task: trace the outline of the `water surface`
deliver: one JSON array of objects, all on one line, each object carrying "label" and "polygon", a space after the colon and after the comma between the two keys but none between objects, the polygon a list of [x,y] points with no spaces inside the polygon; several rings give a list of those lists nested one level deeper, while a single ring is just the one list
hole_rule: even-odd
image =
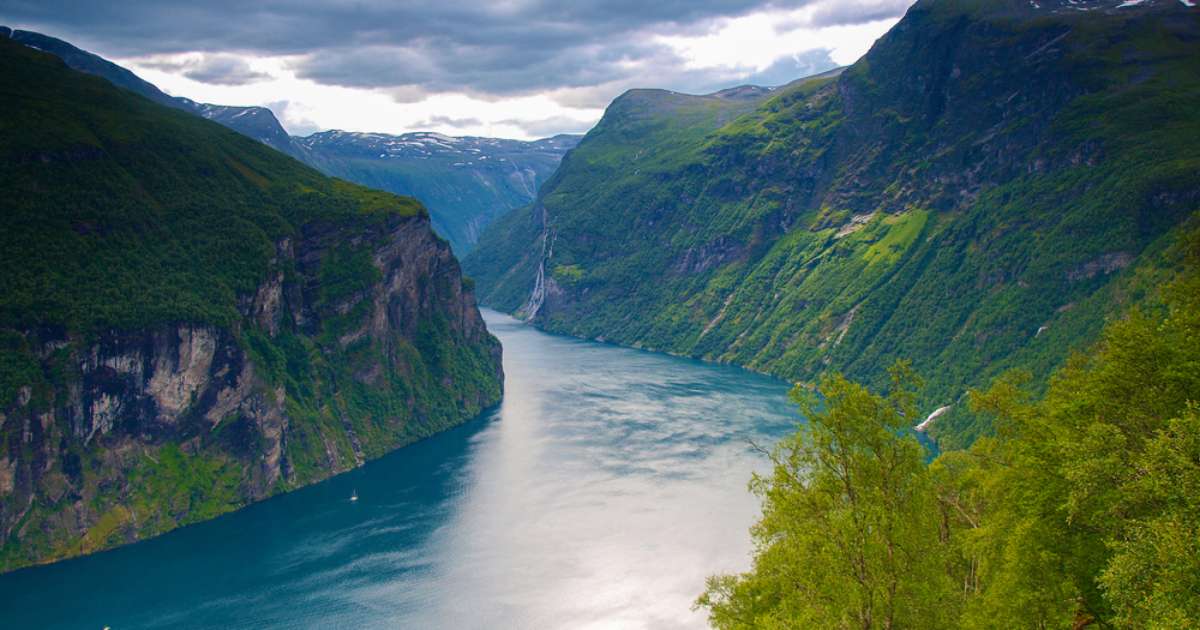
[{"label": "water surface", "polygon": [[113,551],[0,576],[0,626],[11,628],[309,627],[318,628],[702,628],[703,614],[690,609],[708,574],[746,569],[751,548],[747,530],[758,514],[757,502],[745,487],[752,471],[766,468],[748,441],[768,445],[793,429],[796,418],[781,382],[736,369],[544,334],[499,314],[485,312],[490,329],[504,342],[505,402],[472,422],[399,451],[342,476],[211,521]]}]

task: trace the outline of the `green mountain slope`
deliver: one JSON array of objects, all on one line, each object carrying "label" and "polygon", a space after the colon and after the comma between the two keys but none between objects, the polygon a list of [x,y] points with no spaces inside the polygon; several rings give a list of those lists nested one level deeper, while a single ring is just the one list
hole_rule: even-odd
[{"label": "green mountain slope", "polygon": [[290,136],[268,108],[216,105],[168,95],[129,70],[57,38],[30,31],[14,30],[0,26],[0,35],[58,57],[75,70],[100,77],[155,102],[214,121],[302,161],[328,175],[397,194],[416,197],[428,208],[435,231],[450,242],[452,249],[461,256],[472,248],[484,226],[510,210],[532,202],[540,185],[554,172],[564,153],[576,144],[580,136],[565,134],[533,141],[472,137],[452,137],[425,131],[399,135],[334,131],[318,132],[305,137]]},{"label": "green mountain slope", "polygon": [[5,227],[0,233],[0,571],[102,549],[167,531],[330,476],[475,415],[500,396],[500,344],[488,334],[448,245],[431,232],[427,211],[416,201],[332,179],[220,125],[162,106],[72,69],[48,55],[0,38],[0,183]]},{"label": "green mountain slope", "polygon": [[162,105],[188,112],[219,123],[301,160],[301,152],[270,110],[264,107],[249,107],[217,105],[197,102],[187,98],[171,96],[163,92],[156,86],[142,79],[129,70],[62,40],[32,31],[17,30],[11,31],[5,27],[0,27],[0,37],[8,37],[25,45],[57,56],[73,69],[104,78],[116,85]]},{"label": "green mountain slope", "polygon": [[746,113],[710,98],[642,91],[621,96],[563,164],[534,204],[499,221],[464,263],[486,303],[525,315],[550,330],[727,362],[802,380],[832,368],[879,387],[885,367],[902,356],[930,379],[922,401],[923,413],[951,406],[930,428],[946,446],[961,446],[985,429],[957,403],[965,390],[1017,365],[1045,376],[1069,351],[1098,333],[1106,315],[1143,295],[1173,262],[1162,252],[1200,203],[1200,10],[1167,0],[1140,3],[922,0],[860,61],[837,77],[817,77],[753,99]]}]

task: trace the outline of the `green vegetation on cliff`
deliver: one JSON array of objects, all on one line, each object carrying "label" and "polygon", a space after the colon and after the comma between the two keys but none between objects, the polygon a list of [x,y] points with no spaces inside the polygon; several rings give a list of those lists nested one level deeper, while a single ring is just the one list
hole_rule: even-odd
[{"label": "green vegetation on cliff", "polygon": [[152,536],[330,476],[474,416],[501,397],[500,344],[488,334],[448,245],[431,232],[427,211],[416,201],[333,179],[215,123],[153,103],[99,79],[70,70],[56,58],[0,38],[0,185],[6,227],[0,233],[0,571],[85,553]]},{"label": "green vegetation on cliff", "polygon": [[986,391],[972,391],[971,405],[994,418],[996,435],[979,439],[969,450],[947,452],[926,466],[922,449],[906,427],[914,409],[911,379],[896,379],[883,397],[837,376],[825,379],[819,389],[824,404],[804,408],[809,425],[777,449],[773,473],[752,483],[764,502],[764,516],[753,530],[757,550],[753,570],[741,575],[713,577],[700,601],[717,628],[1183,628],[1200,626],[1200,368],[1200,235],[1193,235],[1188,270],[1158,298],[1107,326],[1098,345],[1070,359],[1039,397],[1027,371],[1004,374]]},{"label": "green vegetation on cliff", "polygon": [[658,91],[632,91],[613,102],[604,118],[567,158],[533,205],[497,221],[463,263],[487,305],[515,312],[536,292],[527,315],[548,330],[747,366],[791,379],[810,379],[831,368],[876,388],[887,384],[885,367],[904,357],[930,379],[917,405],[925,413],[949,404],[950,410],[929,427],[943,447],[962,447],[990,431],[989,423],[963,405],[965,391],[1018,366],[1042,378],[1063,362],[1071,348],[1095,339],[1106,319],[1143,299],[1175,264],[1166,246],[1200,206],[1200,10],[1161,0],[1117,9],[1118,2],[1094,2],[1084,11],[1066,2],[922,0],[863,59],[837,76],[818,77],[745,98],[693,97]]},{"label": "green vegetation on cliff", "polygon": [[319,132],[305,137],[290,137],[269,108],[214,105],[168,95],[129,70],[64,41],[31,31],[17,30],[10,34],[12,40],[60,57],[70,68],[99,77],[159,104],[211,120],[295,158],[325,173],[374,188],[421,199],[428,210],[434,228],[460,255],[471,249],[483,227],[509,210],[530,203],[541,183],[555,170],[563,154],[575,144],[579,137],[565,134],[533,141],[470,137],[451,137],[436,133],[422,132],[396,135],[334,131]]},{"label": "green vegetation on cliff", "polygon": [[0,132],[6,140],[0,148],[0,190],[4,194],[6,228],[0,235],[0,326],[59,325],[75,330],[140,327],[154,322],[182,320],[227,325],[239,319],[235,296],[255,290],[275,254],[275,241],[290,236],[306,222],[362,214],[364,220],[384,221],[387,215],[415,216],[426,211],[415,201],[325,177],[291,159],[285,159],[238,134],[115,89],[106,81],[76,74],[51,57],[3,39]]}]

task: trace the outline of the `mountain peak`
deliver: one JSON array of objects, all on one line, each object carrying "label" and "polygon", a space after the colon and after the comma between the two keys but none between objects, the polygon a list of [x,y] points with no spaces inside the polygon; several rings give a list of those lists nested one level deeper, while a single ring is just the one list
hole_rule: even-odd
[{"label": "mountain peak", "polygon": [[[1070,341],[1094,335],[1105,311],[1081,315],[1075,304],[1107,304],[1120,294],[1118,278],[1125,267],[1156,264],[1151,244],[1178,231],[1200,196],[1194,175],[1200,156],[1195,119],[1200,93],[1196,63],[1200,29],[1199,13],[1179,1],[921,0],[851,68],[791,83],[768,93],[751,86],[697,97],[664,90],[632,90],[619,97],[539,194],[538,202],[495,224],[464,263],[488,305],[531,315],[545,329],[746,366],[802,381],[831,369],[863,381],[883,382],[883,368],[904,357],[925,374],[939,374],[924,394],[935,409],[1011,366],[1044,368],[1066,356]],[[932,430],[942,436],[969,442],[973,428],[953,413]]]},{"label": "mountain peak", "polygon": [[743,85],[721,90],[707,95],[709,97],[724,99],[760,99],[770,94],[776,88],[753,85]]},{"label": "mountain peak", "polygon": [[1027,17],[1041,15],[1076,16],[1129,14],[1156,11],[1182,11],[1196,6],[1195,0],[990,0],[983,2],[976,0],[921,0],[912,8],[918,11],[936,11],[967,12],[981,16],[1010,17]]}]

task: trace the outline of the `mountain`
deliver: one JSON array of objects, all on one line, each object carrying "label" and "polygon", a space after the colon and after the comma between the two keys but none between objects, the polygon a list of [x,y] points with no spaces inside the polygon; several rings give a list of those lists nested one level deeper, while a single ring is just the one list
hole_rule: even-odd
[{"label": "mountain", "polygon": [[740,365],[802,381],[833,369],[878,388],[886,383],[885,367],[904,357],[928,380],[922,396],[923,414],[948,406],[928,427],[945,447],[963,446],[990,429],[961,403],[964,392],[1013,367],[1044,377],[1076,347],[1096,337],[1106,317],[1139,300],[1178,264],[1170,246],[1200,206],[1200,11],[1175,0],[1134,2],[922,0],[858,62],[835,76],[816,77],[736,100],[652,90],[631,91],[616,100],[530,204],[494,223],[463,263],[486,304],[523,315],[547,330]]},{"label": "mountain", "polygon": [[[15,30],[10,33],[11,39],[59,57],[73,69],[100,77],[160,104],[179,109],[219,123],[315,167],[326,174],[390,192],[417,197],[428,207],[436,230],[460,256],[471,249],[483,227],[510,210],[531,203],[540,184],[553,173],[562,157],[581,137],[565,134],[530,142],[476,137],[453,137],[432,133],[414,133],[399,135],[329,131],[302,137],[290,137],[269,108],[214,105],[168,95],[121,66],[55,38],[31,31]],[[0,26],[0,36],[9,31]]]},{"label": "mountain", "polygon": [[303,153],[302,160],[323,172],[375,188],[419,198],[430,208],[434,229],[449,242],[460,257],[472,248],[483,228],[510,210],[531,203],[542,183],[554,172],[565,153],[576,145],[580,136],[560,135],[530,142],[480,137],[454,137],[428,132],[397,135],[328,131],[293,140]]},{"label": "mountain", "polygon": [[51,56],[0,37],[0,194],[5,200],[5,229],[0,232],[0,571],[77,555],[153,536],[331,476],[473,416],[500,398],[500,343],[488,333],[448,245],[431,232],[428,212],[416,201],[333,179],[220,125],[159,104],[72,69]]},{"label": "mountain", "polygon": [[73,69],[107,79],[115,85],[134,92],[159,104],[188,112],[217,122],[294,157],[300,157],[293,144],[291,138],[269,109],[262,107],[247,107],[227,106],[198,103],[189,99],[168,95],[152,84],[141,79],[129,70],[59,39],[31,31],[11,30],[10,38],[25,45],[57,56]]}]

